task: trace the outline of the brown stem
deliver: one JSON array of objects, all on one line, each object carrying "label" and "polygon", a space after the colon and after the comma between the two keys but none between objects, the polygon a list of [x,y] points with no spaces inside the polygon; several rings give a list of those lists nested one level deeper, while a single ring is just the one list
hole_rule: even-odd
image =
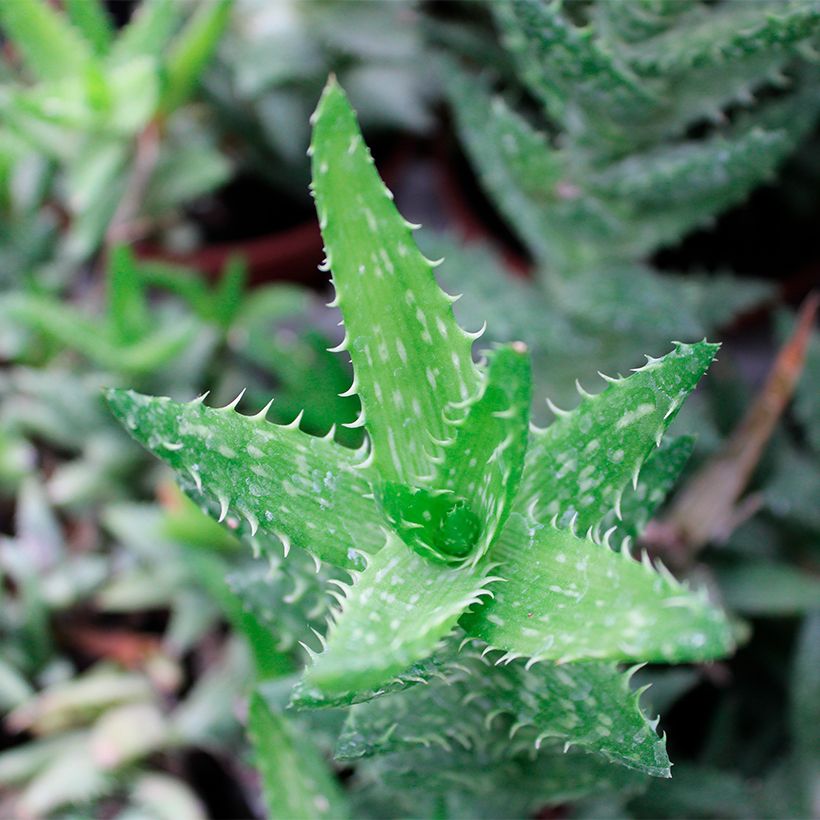
[{"label": "brown stem", "polygon": [[120,201],[106,233],[105,242],[106,257],[114,245],[133,242],[146,228],[145,220],[139,220],[139,214],[159,157],[161,124],[153,119],[137,137],[133,164],[126,189]]},{"label": "brown stem", "polygon": [[666,558],[669,563],[682,567],[689,563],[695,553],[709,542],[725,540],[738,525],[757,509],[758,500],[753,497],[737,503],[763,453],[764,448],[793,393],[799,379],[820,299],[820,295],[813,293],[807,297],[801,309],[795,329],[780,351],[760,392],[741,422],[719,452],[707,461],[678,495],[664,518],[649,523],[643,539]]}]

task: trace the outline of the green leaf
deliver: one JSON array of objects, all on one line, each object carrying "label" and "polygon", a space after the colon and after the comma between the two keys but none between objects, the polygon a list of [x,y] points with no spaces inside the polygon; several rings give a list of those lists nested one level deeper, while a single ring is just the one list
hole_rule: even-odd
[{"label": "green leaf", "polygon": [[533,431],[516,508],[520,511],[527,509],[536,520],[544,521],[554,517],[564,526],[574,519],[581,533],[599,524],[609,511],[614,509],[618,515],[622,494],[630,479],[636,483],[642,465],[674,418],[687,395],[694,387],[714,357],[719,346],[704,342],[693,344],[677,344],[674,351],[660,359],[649,358],[648,363],[627,378],[610,379],[607,388],[595,396],[586,394],[577,408],[570,412],[558,411],[558,417],[547,429]]},{"label": "green leaf", "polygon": [[463,611],[489,593],[485,586],[492,581],[486,563],[477,567],[445,568],[417,555],[393,534],[389,532],[386,545],[375,555],[369,558],[367,567],[349,588],[341,583],[340,608],[328,632],[323,652],[315,657],[304,673],[304,703],[327,701],[351,703],[358,699],[362,692],[381,689],[414,663],[431,655],[439,641],[452,631]]},{"label": "green leaf", "polygon": [[160,111],[166,116],[187,101],[197,85],[200,75],[216,49],[217,44],[227,25],[234,0],[212,0],[196,7],[194,14],[172,45],[166,60],[164,89],[160,102]]},{"label": "green leaf", "polygon": [[312,146],[313,190],[339,307],[345,320],[346,338],[336,350],[349,350],[356,375],[349,393],[359,392],[364,410],[358,424],[366,423],[372,446],[372,458],[383,479],[413,486],[429,471],[429,453],[433,439],[446,439],[446,425],[441,414],[445,405],[469,399],[477,392],[481,379],[470,357],[473,338],[458,327],[452,313],[452,300],[439,289],[432,271],[433,265],[420,254],[412,238],[411,229],[397,211],[388,192],[374,168],[352,110],[341,88],[331,79],[316,110]]},{"label": "green leaf", "polygon": [[[216,556],[196,547],[188,547],[186,560],[199,582],[219,606],[234,629],[246,639],[254,661],[257,679],[262,680],[293,672],[294,664],[279,636],[275,634],[272,626],[259,617],[245,599],[246,588],[238,590],[231,582],[230,564]],[[270,573],[267,567],[259,569],[265,574],[265,589],[268,607],[277,605],[287,611],[288,605],[281,599],[287,596],[283,573]]]},{"label": "green leaf", "polygon": [[[462,418],[454,422],[451,441],[444,445],[432,484],[437,489],[445,490],[466,501],[480,522],[480,534],[472,559],[473,565],[485,554],[503,528],[517,493],[527,448],[531,382],[529,358],[523,343],[490,351],[486,378],[479,397],[468,405]],[[456,408],[450,408],[450,413],[457,413]]]},{"label": "green leaf", "polygon": [[675,485],[690,457],[694,446],[694,436],[680,436],[664,441],[659,448],[649,456],[641,469],[637,485],[626,489],[620,505],[622,517],[619,521],[614,511],[605,517],[600,527],[601,531],[606,531],[613,526],[617,527],[612,537],[620,543],[626,537],[631,538],[633,543],[640,537],[650,519]]},{"label": "green leaf", "polygon": [[72,26],[45,0],[11,0],[0,4],[0,22],[6,35],[21,53],[32,73],[44,80],[61,80],[71,76],[79,76],[92,58],[86,43]]},{"label": "green leaf", "polygon": [[[633,154],[621,161],[610,165],[602,172],[591,176],[589,185],[601,195],[628,203],[630,208],[651,207],[675,207],[688,202],[720,198],[721,204],[740,199],[762,180],[767,178],[793,145],[786,131],[753,128],[739,130],[735,133],[719,134],[709,139],[662,146],[647,152]],[[704,216],[709,216],[718,209],[711,206]]]},{"label": "green leaf", "polygon": [[137,57],[148,56],[159,57],[167,46],[181,20],[183,6],[175,0],[144,0],[136,9],[128,23],[122,30],[111,50],[108,61],[112,64],[126,64]]},{"label": "green leaf", "polygon": [[329,693],[310,686],[303,678],[295,682],[290,690],[290,699],[288,705],[300,710],[308,710],[313,711],[330,707],[342,707],[365,702],[390,693],[401,692],[416,685],[447,674],[448,670],[454,661],[455,654],[451,637],[444,640],[438,648],[430,655],[413,663],[398,673],[387,683],[382,682],[371,688],[367,688]]},{"label": "green leaf", "polygon": [[112,21],[104,7],[102,0],[66,0],[66,11],[73,25],[78,28],[90,45],[97,56],[105,55],[109,50],[113,37],[114,29]]},{"label": "green leaf", "polygon": [[546,805],[563,804],[591,794],[610,794],[641,791],[645,780],[644,776],[619,766],[614,766],[600,756],[573,751],[565,754],[555,749],[544,750],[536,755],[504,753],[510,744],[505,736],[498,737],[492,749],[478,752],[457,747],[446,750],[436,746],[408,750],[361,762],[357,768],[359,782],[364,784],[360,794],[365,807],[376,805],[375,816],[470,818],[474,820],[496,820],[500,818],[524,818],[536,816]]},{"label": "green leaf", "polygon": [[729,4],[717,7],[712,14],[692,16],[691,21],[668,31],[643,44],[631,61],[636,71],[645,76],[691,75],[695,71],[764,54],[769,58],[778,53],[793,55],[799,53],[797,46],[816,37],[820,20],[820,6],[815,2],[800,2]]},{"label": "green leaf", "polygon": [[732,631],[723,613],[711,606],[703,594],[694,594],[662,568],[659,573],[646,557],[643,562],[633,560],[627,551],[616,553],[607,546],[562,530],[529,522],[519,515],[513,515],[490,556],[499,562],[498,573],[505,581],[493,586],[494,597],[460,620],[468,634],[507,652],[506,658],[525,657],[563,662],[598,659],[632,661],[683,662],[709,660],[729,652],[734,646]]},{"label": "green leaf", "polygon": [[112,250],[108,268],[108,301],[112,333],[117,342],[124,344],[135,342],[146,333],[150,325],[147,302],[145,297],[143,284],[137,269],[133,254],[127,246],[118,246]]},{"label": "green leaf", "polygon": [[670,29],[683,18],[697,15],[700,11],[699,3],[683,0],[652,0],[652,2],[643,2],[616,4],[605,2],[596,3],[594,9],[595,23],[607,40],[621,40],[628,43],[639,42]]},{"label": "green leaf", "polygon": [[516,58],[521,75],[532,91],[543,103],[549,115],[582,140],[599,142],[619,138],[622,126],[645,116],[655,103],[653,92],[635,75],[617,52],[610,52],[597,41],[591,29],[577,27],[557,3],[538,2],[534,0],[513,0],[494,6],[507,46]]},{"label": "green leaf", "polygon": [[213,409],[202,405],[202,398],[186,404],[127,391],[108,390],[106,394],[111,410],[132,436],[189,482],[192,478],[201,491],[218,502],[222,520],[232,508],[247,521],[252,536],[259,530],[281,538],[287,549],[291,543],[332,564],[343,567],[362,566],[361,553],[376,551],[383,543],[380,515],[370,497],[366,471],[360,469],[361,454],[338,445],[330,439],[310,436],[299,430],[296,421],[284,427],[266,422],[267,407],[255,416],[244,416],[234,412],[235,401],[225,408]]},{"label": "green leaf", "polygon": [[447,408],[454,417],[448,421],[451,438],[445,442],[427,481],[431,490],[385,482],[380,493],[380,502],[392,527],[410,548],[434,561],[453,564],[468,562],[475,565],[487,551],[506,521],[519,484],[527,444],[530,397],[530,370],[525,348],[520,344],[491,351],[487,377],[480,392],[472,401]]},{"label": "green leaf", "polygon": [[500,96],[490,99],[488,86],[454,65],[447,65],[446,83],[449,99],[455,114],[460,136],[478,171],[480,181],[506,217],[510,225],[529,246],[543,256],[549,253],[550,242],[543,232],[549,221],[543,218],[542,208],[545,202],[552,200],[551,193],[564,171],[562,159],[550,146],[545,135],[534,129],[526,120],[511,109]]},{"label": "green leaf", "polygon": [[820,716],[820,613],[814,611],[804,621],[799,634],[791,676],[791,730],[796,753],[797,773],[803,788],[800,798],[807,814],[811,812],[816,800],[817,772],[820,761],[820,743],[816,729]]},{"label": "green leaf", "polygon": [[551,745],[575,746],[603,754],[608,760],[656,776],[669,776],[669,763],[663,743],[655,731],[656,722],[649,721],[638,706],[639,694],[630,690],[629,675],[619,671],[613,663],[540,664],[528,669],[521,661],[499,666],[471,647],[455,656],[444,677],[403,692],[354,706],[349,713],[336,748],[336,756],[344,759],[388,753],[407,748],[436,745],[448,750],[455,748],[482,749],[491,741],[492,733],[501,731],[512,750],[535,749]]},{"label": "green leaf", "polygon": [[251,699],[248,721],[248,734],[253,746],[256,765],[261,775],[262,789],[268,815],[273,820],[295,818],[345,818],[351,816],[345,798],[338,783],[308,736],[294,728],[285,717],[272,711],[257,693]]},{"label": "green leaf", "polygon": [[77,350],[89,359],[107,370],[135,375],[152,373],[180,355],[189,345],[199,326],[190,318],[184,318],[173,324],[167,324],[127,346],[119,345],[101,331],[99,320],[80,315],[68,306],[44,296],[26,293],[15,293],[0,301],[0,308],[4,315],[27,326],[71,350]]},{"label": "green leaf", "polygon": [[820,580],[807,571],[784,564],[747,558],[735,566],[717,568],[717,577],[725,605],[730,609],[746,615],[767,616],[794,616],[817,609],[820,601]]}]

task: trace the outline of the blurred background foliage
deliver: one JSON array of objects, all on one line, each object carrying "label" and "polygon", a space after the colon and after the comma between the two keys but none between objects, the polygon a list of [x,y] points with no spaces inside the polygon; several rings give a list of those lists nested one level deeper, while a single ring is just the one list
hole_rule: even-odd
[{"label": "blurred background foliage", "polygon": [[[795,331],[795,309],[819,279],[818,139],[820,6],[813,2],[654,0],[549,3],[346,2],[342,0],[148,0],[129,2],[10,0],[0,4],[0,466],[0,816],[225,817],[264,815],[264,801],[243,727],[251,682],[263,681],[256,755],[279,749],[278,766],[312,774],[329,806],[361,816],[529,816],[726,817],[807,816],[820,810],[817,732],[820,704],[820,512],[820,338],[804,315],[805,368],[786,411],[732,437],[763,387],[777,350]],[[676,432],[698,434],[683,487],[705,486],[693,509],[715,490],[709,464],[739,451],[754,457],[727,462],[738,488],[701,538],[680,531],[685,492],[673,497],[649,546],[747,622],[750,636],[735,658],[705,667],[641,670],[649,708],[663,711],[675,777],[651,783],[610,774],[582,784],[513,757],[487,766],[484,778],[447,777],[476,763],[448,750],[371,759],[340,771],[325,763],[341,724],[333,711],[307,718],[284,711],[289,677],[304,662],[300,645],[325,618],[327,576],[302,555],[259,561],[239,521],[222,528],[203,515],[111,420],[99,399],[101,386],[127,386],[184,400],[210,389],[213,404],[225,404],[246,388],[242,408],[255,412],[275,395],[268,418],[287,423],[304,409],[303,429],[357,446],[357,399],[339,397],[351,381],[346,363],[325,349],[339,341],[334,313],[321,307],[327,285],[308,190],[308,119],[330,71],[345,85],[403,213],[427,226],[419,235],[428,255],[445,256],[441,282],[466,294],[455,308],[464,327],[489,326],[482,343],[521,338],[534,350],[539,421],[551,417],[542,399],[574,404],[576,374],[590,390],[599,378],[667,351],[671,339],[726,341],[717,366],[676,423]]]}]

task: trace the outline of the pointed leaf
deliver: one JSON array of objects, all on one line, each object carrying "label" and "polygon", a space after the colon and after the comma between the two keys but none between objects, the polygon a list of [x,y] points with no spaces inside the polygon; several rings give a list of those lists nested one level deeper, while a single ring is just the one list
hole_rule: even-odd
[{"label": "pointed leaf", "polygon": [[440,412],[448,403],[467,400],[478,390],[480,378],[471,358],[472,337],[458,327],[452,313],[451,300],[438,288],[430,262],[419,253],[407,222],[400,216],[377,173],[357,125],[355,115],[340,87],[331,79],[316,110],[312,146],[313,190],[338,304],[345,321],[346,337],[339,349],[349,350],[356,375],[351,392],[359,392],[376,465],[383,478],[411,486],[429,472],[430,437],[444,439],[446,427]]},{"label": "pointed leaf", "polygon": [[329,563],[344,567],[361,566],[359,551],[372,552],[384,542],[380,532],[381,518],[374,503],[364,497],[370,492],[365,472],[356,468],[362,456],[325,438],[311,437],[293,426],[279,426],[265,421],[264,413],[255,417],[239,415],[231,407],[216,409],[206,407],[199,400],[189,403],[178,403],[166,398],[155,398],[128,391],[109,390],[106,394],[111,410],[132,436],[181,475],[219,503],[224,517],[231,507],[248,521],[252,535],[259,529],[305,549]]},{"label": "pointed leaf", "polygon": [[641,469],[637,484],[634,488],[630,486],[625,492],[620,505],[622,516],[620,521],[613,511],[603,519],[600,530],[605,532],[615,525],[616,529],[611,537],[614,544],[620,544],[627,536],[634,542],[640,537],[649,521],[677,482],[691,455],[694,445],[694,436],[679,436],[664,441],[659,449],[649,456]]},{"label": "pointed leaf", "polygon": [[213,0],[197,7],[192,16],[172,46],[166,62],[165,85],[160,102],[160,109],[165,116],[184,103],[195,89],[203,70],[214,53],[216,46],[228,23],[233,0]]},{"label": "pointed leaf", "polygon": [[630,690],[629,675],[619,671],[613,663],[539,664],[528,670],[522,662],[493,666],[491,660],[474,651],[459,653],[445,679],[352,707],[337,745],[336,757],[351,758],[386,753],[419,745],[479,749],[486,746],[492,731],[503,729],[504,738],[509,738],[512,725],[515,743],[509,741],[511,748],[539,748],[543,744],[566,744],[601,753],[611,761],[657,776],[669,776],[669,761],[662,741],[638,705],[638,695]]},{"label": "pointed leaf", "polygon": [[487,375],[480,392],[472,401],[449,407],[445,416],[451,438],[444,442],[433,473],[426,478],[431,489],[412,487],[388,481],[380,486],[379,500],[389,522],[405,543],[418,554],[440,563],[477,563],[495,539],[510,511],[519,484],[527,444],[531,376],[525,347],[520,344],[491,352]]},{"label": "pointed leaf", "polygon": [[305,702],[331,700],[350,703],[358,699],[362,691],[377,690],[386,686],[411,665],[430,656],[441,639],[451,632],[463,611],[489,593],[485,586],[491,581],[486,563],[474,568],[447,568],[421,557],[411,550],[391,532],[386,544],[376,555],[370,558],[366,569],[349,588],[342,587],[346,595],[340,599],[341,608],[328,632],[325,650],[307,667],[304,678]]},{"label": "pointed leaf", "polygon": [[114,28],[113,23],[106,10],[102,0],[67,0],[65,6],[70,19],[74,26],[78,28],[91,46],[95,54],[104,55],[108,50],[112,41]]},{"label": "pointed leaf", "polygon": [[465,499],[480,521],[481,531],[472,559],[473,564],[486,553],[507,520],[519,486],[527,447],[531,383],[529,357],[523,344],[518,344],[497,349],[489,354],[489,365],[480,396],[468,406],[465,417],[455,425],[452,443],[444,447],[433,483],[434,488],[449,490],[458,498]]},{"label": "pointed leaf", "polygon": [[0,23],[4,33],[21,53],[32,73],[45,80],[62,80],[70,76],[79,76],[92,58],[87,44],[65,18],[56,11],[47,0],[11,0],[7,2],[0,2]]},{"label": "pointed leaf", "polygon": [[814,2],[784,2],[777,0],[772,3],[759,3],[720,6],[711,14],[694,15],[682,25],[669,30],[645,43],[632,60],[634,68],[643,75],[668,77],[676,75],[690,76],[695,71],[755,57],[762,54],[773,58],[780,53],[791,57],[799,53],[798,45],[816,37],[820,20],[820,6]]},{"label": "pointed leaf", "polygon": [[609,51],[595,39],[590,29],[577,27],[558,3],[538,2],[534,0],[513,0],[495,7],[508,48],[517,59],[521,75],[533,92],[544,104],[548,113],[582,138],[600,140],[618,136],[622,125],[647,114],[655,103],[652,92],[631,70],[617,51]]},{"label": "pointed leaf", "polygon": [[70,350],[76,350],[98,365],[112,372],[120,372],[136,375],[152,373],[183,353],[200,327],[192,317],[183,317],[174,323],[167,324],[128,345],[117,344],[108,334],[101,332],[99,320],[82,315],[69,306],[49,297],[37,294],[17,292],[0,300],[0,310],[15,321],[19,321]]},{"label": "pointed leaf", "polygon": [[606,546],[553,527],[526,523],[522,516],[512,515],[491,556],[500,562],[498,573],[505,581],[493,586],[494,598],[460,620],[467,633],[507,652],[509,657],[521,656],[562,662],[598,659],[633,661],[681,662],[708,660],[721,656],[733,648],[732,630],[723,613],[710,605],[704,596],[692,593],[665,571],[657,572],[649,562],[635,562],[627,552],[615,553]]},{"label": "pointed leaf", "polygon": [[273,712],[258,694],[254,694],[251,700],[248,722],[248,733],[254,749],[255,762],[261,776],[262,790],[269,817],[273,820],[295,818],[310,820],[317,818],[345,818],[351,815],[338,782],[308,736],[296,730],[284,716]]},{"label": "pointed leaf", "polygon": [[621,496],[628,482],[636,480],[641,466],[674,418],[687,395],[694,387],[714,357],[719,346],[702,342],[691,345],[678,344],[673,352],[660,359],[652,359],[628,378],[613,380],[600,394],[585,397],[573,412],[564,412],[546,429],[533,432],[516,507],[519,511],[528,510],[532,517],[543,522],[557,516],[559,522],[566,525],[577,515],[576,526],[582,532],[597,525],[612,508],[618,513]]},{"label": "pointed leaf", "polygon": [[110,62],[123,64],[142,56],[159,57],[167,46],[182,17],[183,6],[174,0],[144,0],[136,9],[132,17],[119,35],[110,52]]}]

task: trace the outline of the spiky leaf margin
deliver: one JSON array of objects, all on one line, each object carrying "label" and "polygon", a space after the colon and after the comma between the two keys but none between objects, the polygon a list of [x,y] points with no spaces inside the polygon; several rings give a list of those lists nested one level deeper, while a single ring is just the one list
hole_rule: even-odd
[{"label": "spiky leaf margin", "polygon": [[355,374],[349,393],[359,393],[363,408],[356,425],[367,425],[373,461],[383,479],[415,486],[428,473],[433,441],[447,437],[441,410],[450,403],[470,399],[480,387],[480,376],[470,356],[475,335],[464,332],[454,320],[450,298],[438,287],[433,272],[434,264],[420,254],[411,234],[412,226],[401,217],[374,166],[347,98],[334,79],[329,80],[312,120],[314,124],[312,143],[313,192],[336,296],[334,302],[343,314],[346,336],[336,349],[349,351]]},{"label": "spiky leaf margin", "polygon": [[254,416],[244,416],[234,411],[236,401],[222,408],[209,408],[199,399],[182,404],[166,398],[145,396],[132,391],[108,390],[105,394],[112,412],[138,442],[220,504],[220,521],[232,510],[246,519],[251,536],[258,530],[277,536],[287,547],[292,543],[339,567],[363,567],[362,553],[373,552],[383,545],[380,515],[370,496],[366,470],[358,469],[363,454],[337,445],[329,436],[322,438],[310,436],[298,429],[298,418],[289,425],[282,426],[266,422],[267,407]]},{"label": "spiky leaf margin", "polygon": [[381,690],[413,664],[430,656],[440,641],[450,633],[465,610],[493,593],[487,587],[496,579],[489,575],[490,565],[485,561],[474,567],[446,568],[414,553],[391,531],[386,543],[376,555],[369,558],[366,570],[360,574],[355,573],[352,587],[340,583],[340,607],[323,643],[324,651],[314,656],[306,669],[303,684],[303,699],[306,704],[327,702],[348,703],[361,699],[362,693]]}]

